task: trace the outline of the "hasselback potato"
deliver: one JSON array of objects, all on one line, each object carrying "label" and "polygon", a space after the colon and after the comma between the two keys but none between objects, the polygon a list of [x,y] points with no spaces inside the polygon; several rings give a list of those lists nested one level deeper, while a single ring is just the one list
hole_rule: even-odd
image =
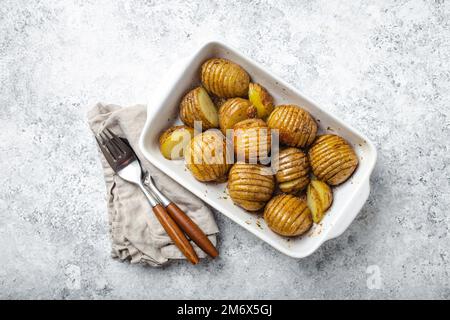
[{"label": "hasselback potato", "polygon": [[247,210],[252,211],[257,211],[263,208],[265,204],[271,197],[275,187],[274,179],[270,169],[261,165],[255,164],[235,163],[230,171],[228,179],[228,188],[230,196],[234,203]]},{"label": "hasselback potato", "polygon": [[216,108],[214,104],[208,94],[206,90],[202,87],[197,87],[186,94],[183,98],[180,104],[180,118],[183,122],[185,124],[190,127],[194,127],[194,121],[202,121],[202,130],[206,130],[212,128],[217,128],[219,124],[218,117],[218,113]]},{"label": "hasselback potato", "polygon": [[272,97],[265,88],[260,85],[256,83],[250,83],[249,86],[249,94],[248,92],[250,102],[256,107],[257,111],[258,117],[265,120],[270,114],[273,110],[274,106],[273,98]]},{"label": "hasselback potato", "polygon": [[228,100],[222,104],[219,110],[219,125],[221,130],[225,135],[227,129],[232,129],[235,124],[241,121],[251,118],[255,118],[257,114],[256,108],[251,103],[249,100],[241,98],[233,98]]},{"label": "hasselback potato", "polygon": [[226,149],[226,140],[220,131],[216,130],[209,130],[194,137],[186,149],[185,158],[186,164],[188,168],[197,180],[202,181],[211,181],[222,182],[226,180],[227,174],[230,166],[227,162]]},{"label": "hasselback potato", "polygon": [[259,160],[268,159],[271,147],[271,133],[266,123],[260,119],[246,119],[234,125],[233,130],[234,148],[238,161],[251,160],[255,163]]},{"label": "hasselback potato", "polygon": [[348,144],[346,140],[339,136],[331,134],[327,134],[319,136],[309,150],[308,154],[312,170],[315,176],[320,180],[332,185],[337,185],[347,180],[355,170],[358,164],[358,159],[352,147]]},{"label": "hasselback potato", "polygon": [[267,121],[268,126],[272,129],[279,129],[279,138],[280,142],[289,146],[302,148],[310,145],[315,139],[317,131],[317,124],[308,112],[295,105],[281,105],[276,107],[269,117]]},{"label": "hasselback potato", "polygon": [[310,168],[307,155],[299,149],[290,147],[279,152],[278,160],[273,160],[278,169],[276,175],[276,179],[279,185],[280,190],[286,193],[296,193],[304,189],[308,184],[310,180],[309,176]]},{"label": "hasselback potato", "polygon": [[184,154],[184,150],[191,140],[194,135],[194,129],[184,125],[179,126],[173,126],[168,129],[161,135],[159,140],[160,144],[160,151],[164,157],[170,160],[174,160],[183,158]]},{"label": "hasselback potato", "polygon": [[285,236],[297,236],[303,234],[309,230],[312,225],[312,221],[311,212],[305,201],[298,197],[287,194],[281,194],[271,199],[267,204],[264,211],[264,218],[270,229],[279,234]]},{"label": "hasselback potato", "polygon": [[201,70],[201,80],[203,85],[209,92],[221,97],[227,98],[238,97],[245,97],[248,93],[250,78],[246,71],[239,65],[226,59],[218,58],[210,59],[203,63]]}]

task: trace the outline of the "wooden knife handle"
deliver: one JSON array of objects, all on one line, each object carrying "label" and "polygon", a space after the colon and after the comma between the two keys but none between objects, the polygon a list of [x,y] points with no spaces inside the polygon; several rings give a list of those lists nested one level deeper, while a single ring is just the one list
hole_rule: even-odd
[{"label": "wooden knife handle", "polygon": [[163,227],[175,244],[192,264],[196,264],[200,261],[198,257],[192,246],[180,228],[170,216],[161,204],[157,204],[153,209],[153,211]]},{"label": "wooden knife handle", "polygon": [[217,257],[219,253],[217,250],[205,234],[199,227],[196,223],[191,220],[176,204],[172,202],[166,208],[169,214],[178,225],[190,238],[193,241],[206,253],[213,258]]}]

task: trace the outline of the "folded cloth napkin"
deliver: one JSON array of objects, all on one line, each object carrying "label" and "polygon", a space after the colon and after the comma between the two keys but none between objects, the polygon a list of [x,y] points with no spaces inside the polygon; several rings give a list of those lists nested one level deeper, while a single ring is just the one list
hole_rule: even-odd
[{"label": "folded cloth napkin", "polygon": [[[112,256],[124,260],[129,260],[133,263],[145,263],[152,266],[159,266],[171,259],[184,259],[185,257],[173,243],[153,213],[149,203],[139,187],[123,180],[115,174],[99,150],[107,192],[107,206],[109,218],[110,233],[112,242]],[[138,141],[146,119],[146,108],[143,104],[124,108],[116,105],[104,105],[99,103],[88,112],[88,120],[90,127],[94,134],[99,133],[106,126],[118,135],[127,139],[134,150],[144,170],[152,175],[159,190],[180,207],[208,236],[212,243],[216,245],[216,235],[219,231],[211,210],[199,199],[165,175],[148,162],[139,150]],[[205,257],[204,252],[191,242],[200,258]]]}]

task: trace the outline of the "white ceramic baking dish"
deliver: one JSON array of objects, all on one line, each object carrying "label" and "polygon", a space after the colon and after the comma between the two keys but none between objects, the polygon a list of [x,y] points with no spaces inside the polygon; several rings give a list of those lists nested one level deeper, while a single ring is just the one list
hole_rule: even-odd
[{"label": "white ceramic baking dish", "polygon": [[[158,90],[151,98],[148,104],[148,111],[146,123],[140,138],[140,149],[149,161],[180,184],[223,214],[285,254],[297,258],[302,258],[309,255],[319,248],[321,244],[328,240],[341,235],[355,218],[368,197],[370,188],[369,179],[375,165],[377,154],[374,145],[363,135],[320,107],[286,82],[266,70],[257,63],[239,53],[238,51],[223,43],[214,41],[201,46],[192,56],[176,64]],[[185,167],[183,160],[171,161],[164,158],[159,151],[159,136],[163,130],[174,124],[180,123],[178,116],[180,100],[189,89],[199,84],[199,72],[201,64],[206,60],[213,57],[220,57],[229,59],[240,65],[250,74],[252,81],[262,84],[273,96],[277,105],[290,103],[298,105],[308,110],[317,121],[322,133],[331,132],[340,135],[352,144],[359,158],[359,166],[351,178],[340,186],[334,188],[334,200],[332,206],[321,223],[313,227],[306,235],[291,239],[277,235],[268,228],[261,216],[249,213],[233,204],[226,192],[226,183],[219,184],[203,183],[196,180]]]}]

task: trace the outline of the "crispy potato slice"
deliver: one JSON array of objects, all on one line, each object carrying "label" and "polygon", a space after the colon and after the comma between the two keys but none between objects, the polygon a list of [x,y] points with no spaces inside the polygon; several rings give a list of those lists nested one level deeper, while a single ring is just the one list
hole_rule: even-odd
[{"label": "crispy potato slice", "polygon": [[314,223],[320,223],[329,207],[331,206],[333,199],[332,191],[330,187],[324,182],[317,180],[311,180],[311,181],[307,188],[307,204],[311,211]]},{"label": "crispy potato slice", "polygon": [[159,140],[160,144],[160,150],[163,156],[169,160],[173,160],[182,159],[184,156],[184,152],[186,147],[194,136],[194,129],[184,125],[178,126],[173,126],[168,129],[164,131]]},{"label": "crispy potato slice", "polygon": [[265,119],[270,115],[274,108],[274,102],[272,97],[264,87],[259,84],[255,83],[249,83],[249,92],[248,94],[250,102],[257,108],[258,118]]}]

